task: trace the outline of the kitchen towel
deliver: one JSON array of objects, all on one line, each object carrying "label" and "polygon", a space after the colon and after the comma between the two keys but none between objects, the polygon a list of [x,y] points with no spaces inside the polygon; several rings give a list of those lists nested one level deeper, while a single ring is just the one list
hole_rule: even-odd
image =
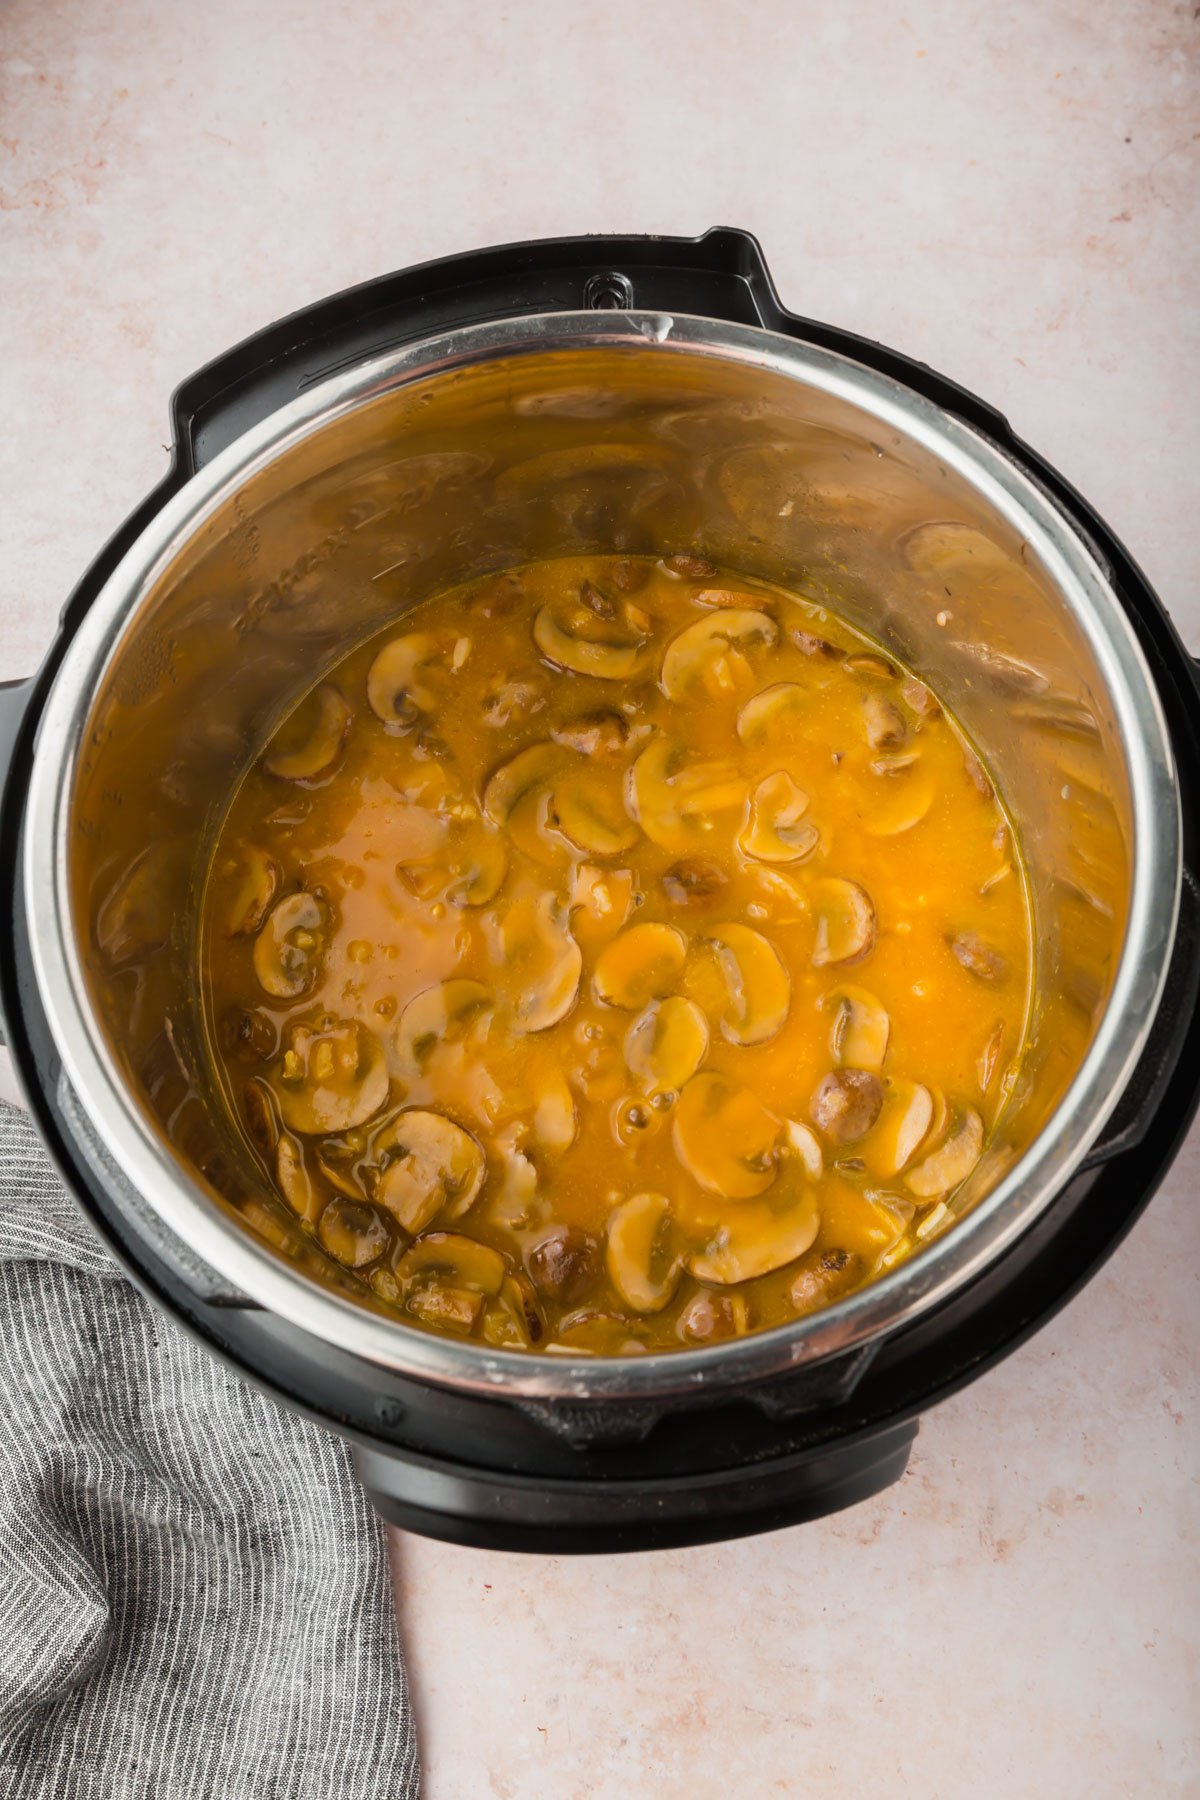
[{"label": "kitchen towel", "polygon": [[355,1479],[345,1445],[270,1401],[193,1344],[131,1287],[57,1180],[25,1115],[0,1101],[0,1798],[25,1800],[409,1800],[420,1791],[417,1752],[393,1605],[384,1532]]}]

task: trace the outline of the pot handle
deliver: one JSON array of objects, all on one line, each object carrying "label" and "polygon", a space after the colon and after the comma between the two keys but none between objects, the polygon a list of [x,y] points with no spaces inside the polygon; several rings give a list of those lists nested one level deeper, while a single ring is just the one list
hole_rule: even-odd
[{"label": "pot handle", "polygon": [[238,437],[315,384],[355,364],[430,334],[489,320],[551,312],[629,310],[700,316],[769,329],[845,355],[861,343],[868,361],[993,436],[1008,433],[1003,416],[923,364],[783,309],[756,237],[739,229],[719,227],[696,238],[604,235],[529,241],[457,255],[388,274],[307,307],[249,337],[183,382],[171,400],[177,456],[186,475],[193,474]]}]

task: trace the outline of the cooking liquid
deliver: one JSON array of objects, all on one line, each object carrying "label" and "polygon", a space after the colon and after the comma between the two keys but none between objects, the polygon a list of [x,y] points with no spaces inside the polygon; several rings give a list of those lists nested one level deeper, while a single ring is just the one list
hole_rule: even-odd
[{"label": "cooking liquid", "polygon": [[269,1177],[325,1249],[409,1322],[506,1347],[623,1353],[700,1344],[782,1323],[851,1292],[954,1222],[954,1195],[993,1131],[1019,1058],[1030,996],[1030,914],[1016,842],[980,759],[929,690],[841,620],[801,598],[681,556],[664,563],[591,556],[533,565],[438,596],[347,656],[279,726],[237,791],[218,835],[201,913],[201,983],[214,1065],[231,1108]]}]

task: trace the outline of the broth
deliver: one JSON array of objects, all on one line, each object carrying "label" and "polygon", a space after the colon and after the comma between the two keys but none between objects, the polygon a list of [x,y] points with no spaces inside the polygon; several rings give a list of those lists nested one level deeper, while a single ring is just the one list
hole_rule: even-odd
[{"label": "broth", "polygon": [[682,556],[661,561],[595,556],[530,565],[436,597],[349,654],[278,726],[236,793],[218,834],[201,910],[200,980],[213,1064],[232,1113],[274,1185],[326,1251],[408,1322],[506,1348],[620,1353],[688,1347],[779,1324],[850,1293],[953,1223],[955,1191],[977,1162],[1015,1077],[1027,1019],[1031,962],[1028,894],[1014,835],[979,756],[927,686],[815,602]]}]

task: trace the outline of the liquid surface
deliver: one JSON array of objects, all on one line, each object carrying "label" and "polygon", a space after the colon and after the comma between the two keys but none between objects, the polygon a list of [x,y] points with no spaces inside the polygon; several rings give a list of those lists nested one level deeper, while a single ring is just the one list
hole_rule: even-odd
[{"label": "liquid surface", "polygon": [[679,556],[663,564],[600,557],[539,564],[438,597],[354,652],[281,725],[238,791],[218,837],[203,906],[200,975],[215,1064],[233,1113],[280,1192],[325,1249],[408,1322],[505,1347],[616,1353],[695,1346],[781,1323],[842,1297],[953,1223],[953,1194],[977,1162],[1011,1083],[1027,1013],[1030,933],[1025,886],[1011,832],[983,768],[930,691],[839,620],[801,599]]}]

